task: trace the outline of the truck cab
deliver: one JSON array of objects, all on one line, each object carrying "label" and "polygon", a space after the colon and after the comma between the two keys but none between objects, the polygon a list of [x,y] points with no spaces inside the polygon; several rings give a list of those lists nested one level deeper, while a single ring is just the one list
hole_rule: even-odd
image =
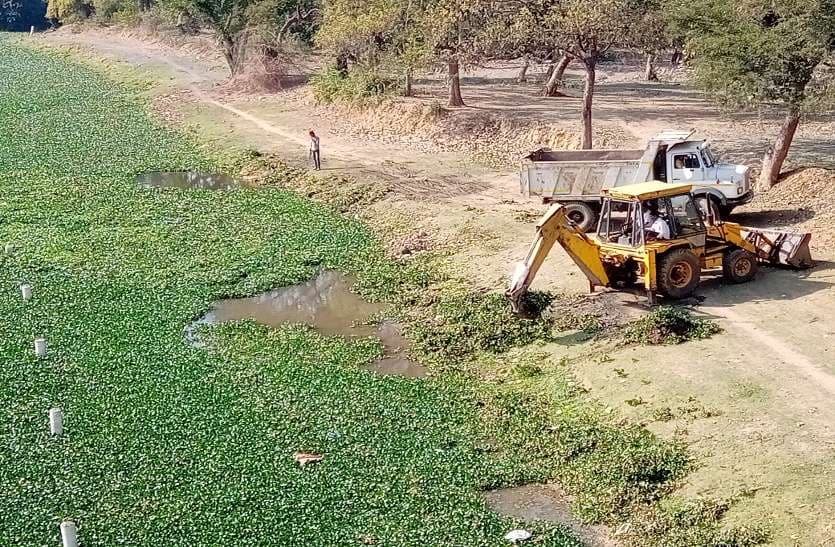
[{"label": "truck cab", "polygon": [[718,160],[712,151],[708,142],[704,140],[689,140],[692,133],[678,132],[665,132],[655,136],[650,142],[647,153],[657,144],[658,148],[653,163],[653,170],[656,179],[675,184],[691,184],[694,188],[694,193],[711,197],[712,202],[724,217],[728,215],[733,208],[748,202],[753,198],[749,170],[747,166],[722,162]]}]

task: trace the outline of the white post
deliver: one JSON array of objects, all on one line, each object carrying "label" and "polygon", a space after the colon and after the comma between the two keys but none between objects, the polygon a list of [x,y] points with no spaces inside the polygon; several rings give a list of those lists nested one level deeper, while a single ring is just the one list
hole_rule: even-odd
[{"label": "white post", "polygon": [[78,547],[76,524],[71,521],[63,521],[60,526],[63,545],[63,547]]},{"label": "white post", "polygon": [[20,287],[21,293],[24,301],[28,301],[31,299],[32,295],[32,286],[28,284],[22,284]]},{"label": "white post", "polygon": [[30,36],[33,36],[35,31],[35,28],[33,24],[30,28]]},{"label": "white post", "polygon": [[47,350],[46,340],[43,338],[35,338],[34,343],[35,353],[37,357],[42,358],[46,356]]},{"label": "white post", "polygon": [[4,249],[6,255],[10,255],[13,253],[14,249],[14,245],[11,243],[6,243]]},{"label": "white post", "polygon": [[51,435],[58,436],[62,435],[63,431],[63,418],[61,409],[56,407],[49,410],[49,419],[50,431]]}]

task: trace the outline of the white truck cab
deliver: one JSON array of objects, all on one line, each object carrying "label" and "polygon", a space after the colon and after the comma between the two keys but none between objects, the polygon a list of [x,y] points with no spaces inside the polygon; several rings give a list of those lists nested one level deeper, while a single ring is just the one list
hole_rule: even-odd
[{"label": "white truck cab", "polygon": [[694,185],[694,193],[709,194],[721,212],[726,216],[734,207],[750,201],[753,197],[748,166],[726,163],[717,160],[706,140],[690,140],[692,132],[674,132],[670,131],[658,134],[650,140],[645,155],[653,154],[654,169],[653,178],[671,183],[686,183]]},{"label": "white truck cab", "polygon": [[526,156],[521,171],[521,190],[524,195],[541,196],[543,201],[563,203],[569,211],[569,218],[584,229],[590,229],[595,225],[600,207],[601,189],[655,180],[670,183],[687,183],[692,185],[692,194],[707,196],[721,216],[725,217],[736,207],[750,201],[753,197],[748,166],[719,162],[705,140],[692,139],[693,131],[668,130],[651,137],[644,149],[620,150],[576,150],[556,151],[542,148]]}]

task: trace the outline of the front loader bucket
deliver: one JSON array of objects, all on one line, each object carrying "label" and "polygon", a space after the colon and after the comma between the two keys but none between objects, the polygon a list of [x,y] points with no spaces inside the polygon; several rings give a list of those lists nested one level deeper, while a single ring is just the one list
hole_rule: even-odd
[{"label": "front loader bucket", "polygon": [[811,239],[811,233],[805,233],[791,232],[768,229],[741,227],[740,234],[757,248],[759,256],[774,264],[781,264],[801,269],[813,266],[809,244]]}]

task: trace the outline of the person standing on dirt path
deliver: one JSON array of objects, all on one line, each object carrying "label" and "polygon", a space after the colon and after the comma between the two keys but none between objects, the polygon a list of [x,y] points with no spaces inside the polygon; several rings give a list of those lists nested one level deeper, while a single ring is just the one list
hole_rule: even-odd
[{"label": "person standing on dirt path", "polygon": [[309,156],[313,162],[314,170],[321,170],[320,149],[320,140],[313,130],[309,130],[309,135],[311,140],[310,143]]}]

